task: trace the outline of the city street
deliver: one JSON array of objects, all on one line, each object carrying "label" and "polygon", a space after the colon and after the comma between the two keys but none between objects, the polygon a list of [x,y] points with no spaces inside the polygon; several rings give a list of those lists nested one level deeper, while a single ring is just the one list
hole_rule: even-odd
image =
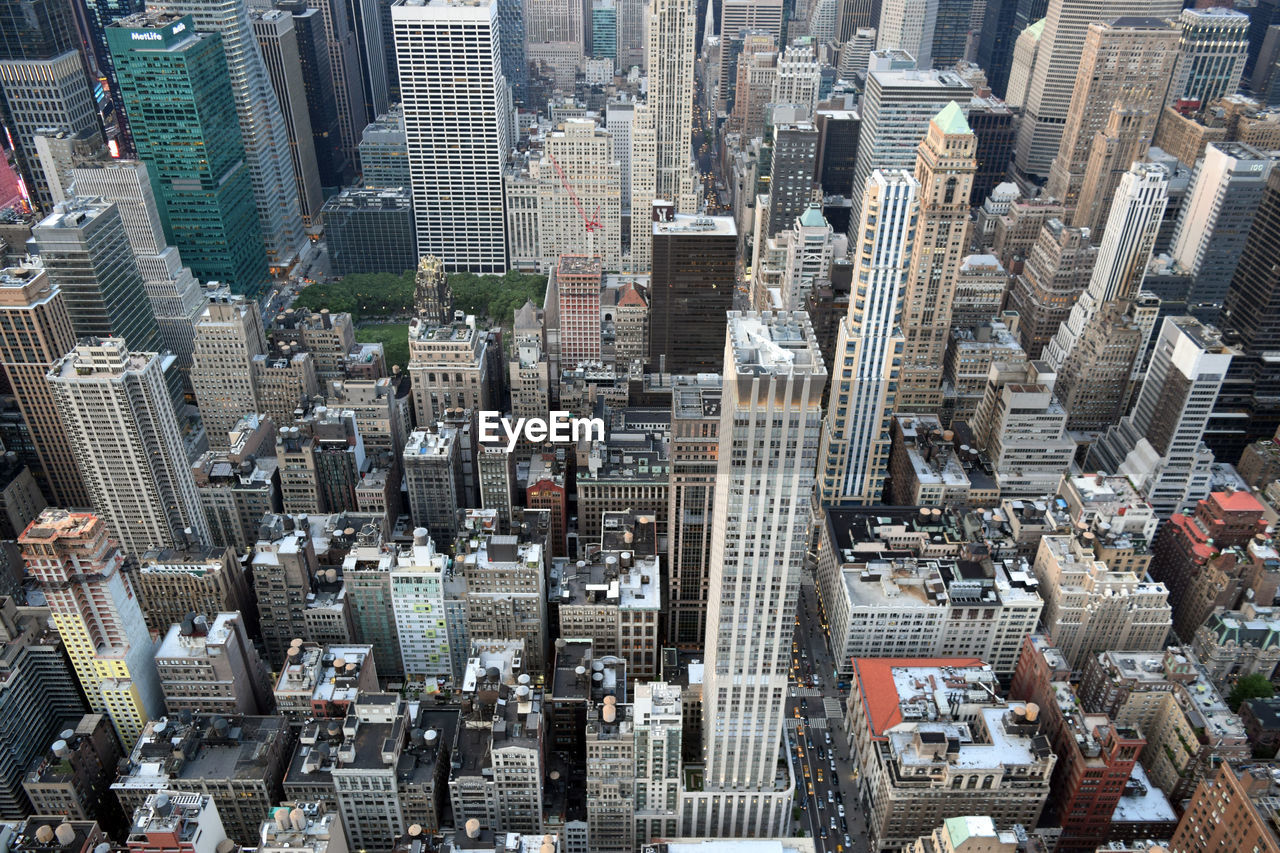
[{"label": "city street", "polygon": [[[796,803],[799,808],[799,828],[814,840],[817,853],[868,853],[865,818],[858,806],[854,767],[850,761],[843,734],[844,706],[848,691],[838,690],[833,657],[827,643],[815,585],[811,574],[807,571],[802,585],[793,655],[793,670],[787,705],[787,742],[799,788]],[[819,679],[819,687],[813,687],[813,676]]]}]

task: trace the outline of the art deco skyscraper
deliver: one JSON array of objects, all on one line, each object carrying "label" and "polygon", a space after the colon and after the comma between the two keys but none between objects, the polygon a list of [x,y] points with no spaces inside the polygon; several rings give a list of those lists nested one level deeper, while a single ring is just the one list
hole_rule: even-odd
[{"label": "art deco skyscraper", "polygon": [[0,364],[24,418],[36,459],[27,461],[45,496],[57,506],[88,506],[88,497],[79,471],[72,456],[64,425],[59,419],[45,375],[51,366],[74,346],[76,339],[62,294],[43,270],[21,267],[0,271]]},{"label": "art deco skyscraper", "polygon": [[1161,165],[1140,162],[1134,164],[1121,181],[1112,205],[1107,229],[1103,233],[1093,273],[1088,287],[1073,307],[1069,316],[1045,349],[1043,356],[1055,371],[1060,371],[1067,357],[1078,342],[1085,328],[1105,303],[1115,301],[1132,301],[1137,294],[1145,273],[1168,199],[1169,175]]},{"label": "art deco skyscraper", "polygon": [[807,313],[733,313],[729,315],[720,434],[725,453],[719,455],[714,508],[704,690],[704,746],[706,762],[703,791],[686,793],[684,834],[699,837],[766,837],[784,834],[790,818],[792,783],[788,775],[778,776],[792,638],[807,539],[822,416],[821,399],[828,376]]},{"label": "art deco skyscraper", "polygon": [[497,0],[425,2],[421,0],[396,0],[391,9],[398,63],[419,254],[440,257],[448,270],[499,274],[507,269],[503,176],[503,163],[514,142],[511,96],[501,69]]},{"label": "art deco skyscraper", "polygon": [[40,584],[77,676],[94,712],[108,714],[125,749],[130,749],[149,720],[165,713],[164,699],[152,655],[153,645],[139,604],[128,576],[122,572],[126,555],[109,536],[107,525],[97,515],[47,508],[19,537],[28,576]]},{"label": "art deco skyscraper", "polygon": [[1250,36],[1250,16],[1232,8],[1184,8],[1179,19],[1181,35],[1178,62],[1168,94],[1170,103],[1205,105],[1225,95],[1234,94],[1239,88],[1247,58]]},{"label": "art deco skyscraper", "polygon": [[860,297],[851,299],[846,317],[841,321],[832,367],[832,386],[824,429],[819,488],[823,503],[873,504],[880,500],[887,471],[890,446],[889,419],[895,407],[896,386],[903,343],[901,324],[902,301],[916,241],[920,184],[905,171],[887,174],[875,171],[865,188],[854,273]]},{"label": "art deco skyscraper", "polygon": [[149,13],[162,12],[192,17],[197,32],[222,35],[230,82],[259,220],[270,267],[284,270],[310,250],[301,215],[298,186],[293,170],[286,125],[253,31],[246,0],[162,0],[150,5]]},{"label": "art deco skyscraper", "polygon": [[138,556],[148,550],[209,541],[209,531],[157,354],[129,351],[122,338],[86,339],[50,369],[48,376],[59,416],[65,425],[72,453],[83,477],[90,502],[127,554]]},{"label": "art deco skyscraper", "polygon": [[1047,176],[1053,157],[1057,154],[1065,125],[1071,111],[1074,86],[1088,29],[1091,23],[1127,16],[1170,18],[1179,14],[1183,4],[1177,0],[1050,0],[1024,104],[1024,117],[1019,127],[1015,153],[1016,168],[1019,173]]},{"label": "art deco skyscraper", "polygon": [[968,250],[969,200],[976,163],[977,141],[959,105],[953,101],[933,118],[923,141],[918,146],[915,173],[920,199],[920,221],[916,231],[916,244],[903,296],[901,324],[905,335],[897,410],[917,412],[933,410],[940,405],[943,362],[950,331],[952,301],[961,262]]},{"label": "art deco skyscraper", "polygon": [[1166,21],[1149,18],[1121,18],[1108,23],[1095,22],[1089,25],[1071,99],[1071,109],[1064,126],[1057,155],[1052,164],[1046,193],[1070,207],[1076,205],[1098,133],[1104,129],[1114,108],[1141,111],[1146,120],[1134,131],[1147,142],[1154,133],[1177,56],[1178,30]]},{"label": "art deco skyscraper", "polygon": [[[652,113],[656,136],[655,197],[677,203],[689,194],[694,88],[695,39],[697,24],[697,4],[689,0],[651,0],[648,15],[648,105]],[[678,212],[693,214],[697,210],[681,210]]]}]

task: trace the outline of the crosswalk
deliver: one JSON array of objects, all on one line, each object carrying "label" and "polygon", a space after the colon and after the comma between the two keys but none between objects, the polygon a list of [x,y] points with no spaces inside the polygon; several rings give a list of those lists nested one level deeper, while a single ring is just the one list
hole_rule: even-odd
[{"label": "crosswalk", "polygon": [[827,717],[839,719],[843,717],[843,704],[839,699],[828,697],[823,701],[824,712]]},{"label": "crosswalk", "polygon": [[818,688],[808,687],[795,687],[793,690],[793,695],[797,697],[803,697],[807,698],[818,697],[822,695],[822,691]]}]

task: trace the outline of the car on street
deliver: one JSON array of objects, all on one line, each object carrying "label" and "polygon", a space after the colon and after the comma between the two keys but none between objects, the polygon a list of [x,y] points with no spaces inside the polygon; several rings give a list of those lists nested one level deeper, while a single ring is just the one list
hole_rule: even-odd
[{"label": "car on street", "polygon": [[852,844],[850,836],[846,834],[843,839],[845,847],[846,846],[851,848]]},{"label": "car on street", "polygon": [[838,813],[841,818],[845,817],[845,808],[843,804],[838,806]]}]

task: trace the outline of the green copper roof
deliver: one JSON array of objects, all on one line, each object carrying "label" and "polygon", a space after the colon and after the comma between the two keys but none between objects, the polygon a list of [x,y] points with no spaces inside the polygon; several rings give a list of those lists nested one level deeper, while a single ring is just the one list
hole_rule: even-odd
[{"label": "green copper roof", "polygon": [[810,204],[800,218],[802,227],[821,228],[826,227],[827,223],[818,205],[814,204]]},{"label": "green copper roof", "polygon": [[963,110],[955,101],[951,101],[934,119],[944,134],[968,134],[972,133]]},{"label": "green copper roof", "polygon": [[995,835],[994,824],[990,818],[984,817],[967,816],[950,818],[943,822],[953,848],[958,849],[969,837],[991,837]]},{"label": "green copper roof", "polygon": [[1042,18],[1027,27],[1023,32],[1031,32],[1034,38],[1038,41],[1041,36],[1045,27],[1046,19]]}]

